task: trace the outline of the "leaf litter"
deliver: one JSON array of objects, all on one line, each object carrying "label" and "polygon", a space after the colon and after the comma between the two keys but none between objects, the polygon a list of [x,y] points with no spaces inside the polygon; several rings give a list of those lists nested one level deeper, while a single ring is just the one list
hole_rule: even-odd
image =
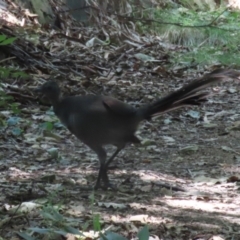
[{"label": "leaf litter", "polygon": [[[49,218],[57,223],[59,231],[68,225],[60,225],[59,218],[85,234],[87,240],[97,236],[93,232],[93,216],[99,214],[101,229],[105,230],[110,228],[109,238],[117,238],[117,232],[129,239],[135,237],[140,229],[147,225],[151,234],[150,239],[238,239],[240,230],[239,219],[240,210],[239,179],[239,93],[239,87],[233,82],[223,94],[211,97],[209,102],[199,108],[175,111],[151,122],[142,124],[139,131],[143,143],[139,146],[128,146],[115,161],[110,171],[110,177],[119,188],[119,192],[101,191],[95,192],[93,198],[90,191],[84,191],[81,186],[91,185],[96,178],[98,166],[97,157],[63,127],[45,102],[35,97],[32,90],[46,80],[56,78],[64,88],[64,94],[79,95],[89,93],[111,95],[137,107],[144,103],[148,103],[178,88],[183,84],[215,68],[211,66],[207,69],[193,69],[183,72],[181,65],[170,68],[168,51],[180,51],[181,46],[168,45],[160,42],[158,37],[140,35],[132,29],[127,28],[116,22],[117,26],[111,25],[107,31],[103,23],[102,29],[96,27],[86,28],[74,22],[66,15],[64,31],[47,29],[37,35],[42,40],[37,43],[26,40],[28,36],[20,37],[18,32],[4,25],[0,29],[2,35],[19,37],[14,43],[6,47],[6,52],[18,60],[18,67],[32,76],[27,79],[9,79],[2,84],[2,89],[16,102],[19,113],[14,112],[11,106],[1,108],[2,133],[1,138],[0,169],[1,173],[0,184],[1,193],[0,200],[2,206],[0,221],[1,234],[7,239],[19,239],[15,232],[24,231],[30,227],[41,232],[41,227],[47,227]],[[41,215],[41,210],[48,205],[58,207],[64,218],[55,212]],[[106,44],[110,34],[116,41],[118,45]],[[34,26],[31,18],[25,16],[27,24]],[[12,59],[6,66],[17,66]],[[34,30],[29,30],[28,35],[35,34]],[[103,42],[101,35],[107,36]],[[69,234],[65,239],[72,239]]]}]

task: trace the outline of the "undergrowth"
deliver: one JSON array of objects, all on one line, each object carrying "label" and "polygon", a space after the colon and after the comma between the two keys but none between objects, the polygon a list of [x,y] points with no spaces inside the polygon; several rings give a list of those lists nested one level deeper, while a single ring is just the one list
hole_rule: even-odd
[{"label": "undergrowth", "polygon": [[[148,32],[157,34],[161,36],[163,42],[183,46],[182,50],[168,52],[173,60],[172,65],[179,63],[187,66],[193,63],[202,65],[209,64],[217,64],[238,66],[240,62],[239,50],[240,40],[240,18],[239,11],[221,7],[213,10],[198,10],[183,7],[178,5],[178,6],[161,9],[155,8],[147,9],[143,12],[144,16],[142,20],[138,20],[137,24],[139,31],[144,33]],[[144,18],[149,18],[150,15],[152,21],[145,21]],[[139,16],[136,12],[135,17]]]}]

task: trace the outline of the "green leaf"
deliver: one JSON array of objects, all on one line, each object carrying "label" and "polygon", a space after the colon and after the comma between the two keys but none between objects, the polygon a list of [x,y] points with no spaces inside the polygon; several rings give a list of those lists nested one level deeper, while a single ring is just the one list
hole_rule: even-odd
[{"label": "green leaf", "polygon": [[14,114],[19,114],[21,112],[19,108],[19,104],[17,103],[13,103],[9,106],[11,106],[11,109]]},{"label": "green leaf", "polygon": [[47,212],[43,211],[42,213],[41,211],[41,215],[46,219],[49,219],[55,221],[56,220],[54,216],[51,214]]},{"label": "green leaf", "polygon": [[69,233],[63,230],[54,230],[53,232],[60,235],[65,236]]},{"label": "green leaf", "polygon": [[12,37],[5,40],[1,41],[0,42],[0,46],[8,45],[14,42],[17,38],[16,37]]},{"label": "green leaf", "polygon": [[[6,101],[7,100],[13,100],[13,97],[11,96],[6,95],[3,95],[0,97]],[[1,92],[0,94],[1,96]]]},{"label": "green leaf", "polygon": [[77,235],[84,236],[79,230],[70,226],[66,226],[65,229],[68,233],[74,234]]},{"label": "green leaf", "polygon": [[9,77],[10,73],[10,70],[6,69],[1,68],[3,69],[0,70],[0,73],[1,77],[5,78]]},{"label": "green leaf", "polygon": [[14,78],[20,77],[24,78],[30,76],[24,72],[18,71],[19,72],[15,72],[11,73],[11,76]]},{"label": "green leaf", "polygon": [[51,131],[53,128],[53,123],[49,122],[44,122],[46,123],[43,123],[39,126],[42,128],[46,130]]},{"label": "green leaf", "polygon": [[0,125],[1,127],[5,127],[7,125],[5,120],[4,120],[0,118]]},{"label": "green leaf", "polygon": [[81,225],[82,231],[86,231],[88,229],[90,225],[90,221],[86,221],[82,224]]},{"label": "green leaf", "polygon": [[30,228],[28,229],[34,232],[41,234],[46,234],[50,232],[52,232],[52,230],[50,229],[44,228],[40,228],[36,227],[34,228]]},{"label": "green leaf", "polygon": [[5,36],[7,35],[0,35],[0,42],[4,41],[7,37]]},{"label": "green leaf", "polygon": [[[16,77],[20,77],[25,78],[29,76],[29,75],[22,71],[16,71],[16,69],[12,68],[8,68],[0,67],[0,73],[1,77],[5,78],[10,76],[16,78]],[[0,45],[1,47],[1,42]]]},{"label": "green leaf", "polygon": [[100,231],[101,229],[100,220],[100,216],[101,215],[97,214],[93,216],[93,225],[94,231]]},{"label": "green leaf", "polygon": [[0,106],[2,106],[6,105],[6,102],[4,101],[0,101]]},{"label": "green leaf", "polygon": [[147,226],[144,226],[138,233],[138,239],[141,240],[148,240],[149,238],[149,234],[150,236],[149,231],[149,230]]},{"label": "green leaf", "polygon": [[54,217],[56,221],[63,221],[64,219],[63,215],[60,214],[57,210],[53,208],[52,211]]}]

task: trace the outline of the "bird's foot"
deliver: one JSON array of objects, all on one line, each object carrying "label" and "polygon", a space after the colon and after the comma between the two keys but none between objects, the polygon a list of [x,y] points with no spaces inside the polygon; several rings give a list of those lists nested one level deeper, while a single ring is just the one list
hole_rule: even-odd
[{"label": "bird's foot", "polygon": [[117,191],[117,187],[109,182],[105,183],[104,183],[102,187],[102,189],[106,190],[110,189],[114,191]]},{"label": "bird's foot", "polygon": [[106,190],[110,189],[116,191],[117,189],[117,187],[116,186],[112,184],[108,181],[109,182],[105,182],[102,184],[99,183],[101,182],[96,182],[96,184],[94,186],[94,190],[98,190],[100,188],[104,190]]}]

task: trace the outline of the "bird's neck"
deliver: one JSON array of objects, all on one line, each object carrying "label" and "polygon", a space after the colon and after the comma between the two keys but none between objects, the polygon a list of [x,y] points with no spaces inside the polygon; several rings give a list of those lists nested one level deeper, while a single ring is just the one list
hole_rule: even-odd
[{"label": "bird's neck", "polygon": [[53,106],[57,106],[60,101],[60,95],[58,94],[56,95],[52,95],[50,99],[49,99],[51,103]]}]

